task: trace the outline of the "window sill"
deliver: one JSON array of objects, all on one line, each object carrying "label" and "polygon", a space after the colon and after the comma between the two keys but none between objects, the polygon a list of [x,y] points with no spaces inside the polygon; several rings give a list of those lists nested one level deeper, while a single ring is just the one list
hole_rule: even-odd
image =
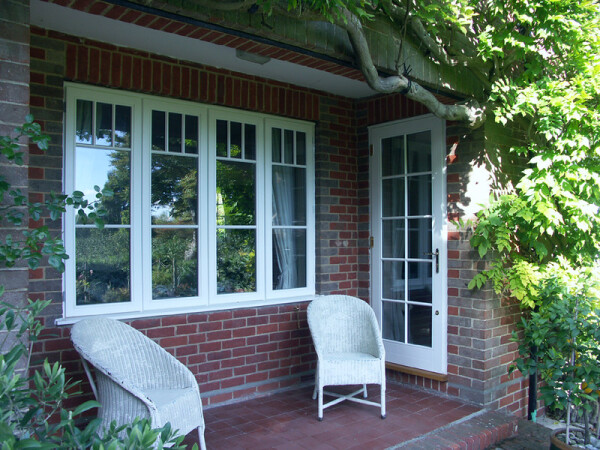
[{"label": "window sill", "polygon": [[173,308],[166,310],[131,311],[119,313],[91,314],[60,318],[55,320],[55,325],[59,326],[70,325],[84,319],[97,316],[108,317],[121,320],[130,320],[152,317],[170,316],[188,314],[195,314],[210,313],[227,310],[232,310],[267,307],[303,302],[308,302],[314,300],[316,296],[314,295],[304,295],[281,299],[273,299],[268,301],[260,300],[236,303],[211,305],[192,307]]}]

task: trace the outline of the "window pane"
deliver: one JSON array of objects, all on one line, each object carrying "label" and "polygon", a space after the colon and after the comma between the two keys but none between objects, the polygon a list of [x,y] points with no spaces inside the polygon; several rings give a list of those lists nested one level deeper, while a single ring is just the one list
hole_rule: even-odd
[{"label": "window pane", "polygon": [[131,107],[116,105],[115,108],[115,147],[127,148],[131,148]]},{"label": "window pane", "polygon": [[426,131],[424,132],[407,135],[407,149],[408,171],[410,173],[431,171],[431,131]]},{"label": "window pane", "polygon": [[92,142],[92,101],[77,100],[76,135],[76,143],[91,144]]},{"label": "window pane", "polygon": [[198,116],[185,115],[185,152],[189,154],[198,154]]},{"label": "window pane", "polygon": [[[107,211],[107,215],[103,218],[105,224],[130,224],[130,152],[95,148],[77,147],[75,153],[75,189],[84,193],[84,198],[90,202],[96,201],[96,192],[93,186],[97,186],[102,189],[107,188],[114,192],[114,197],[102,199],[101,205]],[[81,224],[92,222],[78,215],[77,222]]]},{"label": "window pane", "polygon": [[273,174],[272,181],[273,193],[272,197],[273,201],[273,206],[272,213],[274,225],[280,225],[289,226],[294,225],[301,226],[306,225],[306,169],[286,166],[273,166]]},{"label": "window pane", "polygon": [[217,156],[223,157],[227,157],[228,132],[228,122],[223,120],[217,120],[217,124],[216,129],[217,133],[216,140],[217,149],[216,147]]},{"label": "window pane", "polygon": [[408,219],[409,235],[408,233],[409,241],[409,258],[429,258],[431,257],[424,254],[432,252],[432,221],[431,217],[426,219]]},{"label": "window pane", "polygon": [[256,291],[256,263],[255,230],[225,229],[217,229],[217,290],[218,294],[228,293],[251,292]]},{"label": "window pane", "polygon": [[230,122],[230,134],[231,132],[230,141],[230,157],[235,158],[241,158],[242,154],[242,134],[241,127],[242,129],[242,124],[238,122]]},{"label": "window pane", "polygon": [[419,215],[432,215],[432,200],[431,175],[422,175],[420,176],[414,176],[408,177],[408,215],[414,216]]},{"label": "window pane", "polygon": [[117,229],[111,228],[98,229],[94,228],[77,228],[76,233],[76,305],[125,302],[130,301],[130,229],[121,228]]},{"label": "window pane", "polygon": [[284,130],[284,162],[287,164],[294,164],[294,142],[293,135],[294,137],[294,132],[290,130]]},{"label": "window pane", "polygon": [[272,128],[272,162],[281,162],[282,145],[281,138],[281,129],[277,128]]},{"label": "window pane", "polygon": [[432,346],[432,308],[427,306],[409,305],[409,343],[419,345],[430,347]]},{"label": "window pane", "polygon": [[382,172],[383,176],[400,175],[404,174],[404,136],[395,136],[397,137],[387,138],[382,140],[382,157],[381,161],[382,165]]},{"label": "window pane", "polygon": [[432,262],[408,262],[408,299],[413,302],[432,303]]},{"label": "window pane", "polygon": [[382,220],[383,236],[383,246],[382,250],[384,258],[405,258],[405,222],[404,218],[399,220]]},{"label": "window pane", "polygon": [[182,151],[182,115],[177,113],[169,113],[169,151],[179,153]]},{"label": "window pane", "polygon": [[382,181],[382,187],[383,197],[382,201],[383,217],[390,217],[405,216],[405,191],[404,187],[405,179],[403,178],[397,178],[385,180]]},{"label": "window pane", "polygon": [[277,290],[306,287],[306,230],[300,229],[273,229],[273,289]]},{"label": "window pane", "polygon": [[165,112],[152,110],[152,150],[161,151],[165,151],[165,124],[166,116]]},{"label": "window pane", "polygon": [[405,342],[405,303],[401,302],[387,302],[383,301],[383,314],[382,335],[383,339],[393,340],[399,342]]},{"label": "window pane", "polygon": [[198,290],[197,231],[192,229],[180,229],[165,228],[152,230],[152,298],[155,299],[197,296]]},{"label": "window pane", "polygon": [[250,160],[256,160],[256,125],[244,124],[245,140],[244,138],[245,146],[245,159]]},{"label": "window pane", "polygon": [[303,132],[296,132],[296,164],[301,165],[306,165],[306,134]]},{"label": "window pane", "polygon": [[112,105],[104,103],[96,103],[96,145],[108,146],[112,146]]},{"label": "window pane", "polygon": [[383,298],[395,300],[405,300],[405,286],[404,281],[405,277],[404,268],[404,262],[400,261],[383,261],[382,266],[383,273],[382,286],[382,290]]},{"label": "window pane", "polygon": [[191,157],[181,157],[155,153],[152,157],[152,178],[151,182],[152,190],[152,203],[151,212],[153,224],[197,224],[198,195],[197,158]]},{"label": "window pane", "polygon": [[256,198],[255,164],[251,163],[227,161],[217,161],[217,224],[222,225],[246,225],[255,224]]}]

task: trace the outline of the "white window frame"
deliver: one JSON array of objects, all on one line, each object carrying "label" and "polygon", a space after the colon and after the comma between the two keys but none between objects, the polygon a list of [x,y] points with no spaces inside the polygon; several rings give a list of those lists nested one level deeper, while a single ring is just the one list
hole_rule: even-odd
[{"label": "white window frame", "polygon": [[[132,110],[130,262],[130,302],[83,305],[76,305],[75,216],[69,207],[63,218],[63,232],[66,251],[71,257],[66,262],[66,270],[63,278],[64,288],[63,318],[57,323],[71,323],[82,317],[102,314],[125,318],[164,315],[279,304],[312,299],[315,293],[315,222],[314,123],[281,118],[239,110],[72,83],[65,83],[64,186],[67,193],[75,191],[75,147],[76,106],[79,99],[130,106]],[[198,165],[199,200],[198,205],[198,296],[185,298],[152,299],[151,220],[151,150],[151,114],[153,109],[197,116],[199,120]],[[256,125],[256,231],[256,292],[225,294],[217,294],[216,263],[216,202],[210,200],[216,198],[216,122],[219,119]],[[272,196],[271,131],[274,127],[306,133],[306,205],[307,209],[306,276],[306,287],[281,290],[272,289]]]}]

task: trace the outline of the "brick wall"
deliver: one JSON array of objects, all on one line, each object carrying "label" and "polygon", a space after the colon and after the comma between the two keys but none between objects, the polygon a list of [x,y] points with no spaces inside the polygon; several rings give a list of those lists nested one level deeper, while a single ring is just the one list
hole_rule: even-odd
[{"label": "brick wall", "polygon": [[[0,136],[14,136],[13,131],[15,127],[23,124],[25,117],[29,112],[29,13],[29,0],[7,0],[0,2],[0,78]],[[15,305],[26,305],[28,280],[28,270],[25,263],[20,263],[12,268],[3,267],[0,271],[0,285],[4,286],[5,290],[2,300]],[[0,157],[0,176],[14,188],[18,188],[26,195],[28,194],[27,167],[27,143],[24,139],[20,144],[20,151],[25,152],[25,165],[19,167],[7,162],[4,157]],[[27,228],[27,211],[24,207],[20,212],[24,214],[23,226],[19,227],[5,221],[0,222],[0,238],[4,243],[7,235],[11,235],[15,240],[20,240],[21,233]],[[0,205],[13,198],[0,199]]]}]

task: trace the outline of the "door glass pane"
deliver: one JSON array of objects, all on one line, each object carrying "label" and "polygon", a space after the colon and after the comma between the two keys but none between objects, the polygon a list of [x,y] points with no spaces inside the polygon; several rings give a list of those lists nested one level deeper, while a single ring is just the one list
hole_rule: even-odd
[{"label": "door glass pane", "polygon": [[383,233],[383,242],[382,249],[384,258],[405,258],[405,219],[395,220],[391,220],[387,219],[382,221]]},{"label": "door glass pane", "polygon": [[105,228],[101,230],[94,228],[76,228],[76,305],[126,302],[130,302],[130,230],[125,228]]},{"label": "door glass pane", "polygon": [[382,289],[383,298],[388,299],[401,300],[405,300],[405,286],[404,261],[383,261],[382,264],[383,275],[382,284],[383,282]]},{"label": "door glass pane", "polygon": [[[83,192],[85,199],[91,202],[96,200],[96,192],[93,186],[97,186],[101,189],[108,188],[114,192],[114,196],[103,199],[101,204],[108,213],[103,219],[105,224],[129,224],[130,220],[130,152],[86,147],[77,147],[75,151],[75,182],[76,190]],[[77,224],[94,223],[83,216],[77,215]]]},{"label": "door glass pane", "polygon": [[131,107],[116,105],[115,108],[115,147],[127,148],[131,148]]},{"label": "door glass pane", "polygon": [[300,229],[273,229],[273,241],[272,245],[273,249],[273,290],[306,287],[306,230]]},{"label": "door glass pane", "polygon": [[431,172],[431,131],[428,131],[407,135],[407,147],[408,173],[423,172]]},{"label": "door glass pane", "polygon": [[196,296],[198,292],[198,276],[197,235],[196,230],[190,229],[156,228],[152,230],[152,299],[185,297]]},{"label": "door glass pane", "polygon": [[408,300],[415,302],[432,303],[432,262],[408,262]]},{"label": "door glass pane", "polygon": [[198,154],[198,116],[185,115],[185,152],[189,154]]},{"label": "door glass pane", "polygon": [[217,294],[232,293],[252,292],[256,291],[256,255],[255,230],[241,229],[217,229]]},{"label": "door glass pane", "polygon": [[216,147],[217,156],[222,157],[227,157],[228,132],[228,122],[224,120],[217,120],[216,129]]},{"label": "door glass pane", "polygon": [[180,153],[182,150],[182,115],[177,113],[169,113],[169,151],[171,152]]},{"label": "door glass pane", "polygon": [[408,216],[428,215],[432,214],[431,175],[421,175],[419,176],[412,176],[408,177],[408,189],[409,193],[408,198]]},{"label": "door glass pane", "polygon": [[248,160],[256,160],[256,125],[246,124],[245,123],[244,128],[245,137],[244,135],[244,158]]},{"label": "door glass pane", "polygon": [[394,137],[388,138],[382,140],[382,176],[400,175],[404,174],[404,136],[398,136]]},{"label": "door glass pane", "polygon": [[405,302],[387,302],[383,301],[383,312],[382,335],[383,339],[393,340],[399,342],[405,342]]},{"label": "door glass pane", "polygon": [[405,198],[404,185],[405,179],[403,178],[397,178],[385,180],[382,181],[382,217],[396,217],[405,215]]},{"label": "door glass pane", "polygon": [[255,224],[256,197],[255,168],[255,164],[251,163],[217,160],[217,224],[222,225],[244,225]]},{"label": "door glass pane", "polygon": [[93,105],[91,101],[81,100],[77,100],[76,135],[76,143],[88,144],[92,144],[92,109]]},{"label": "door glass pane", "polygon": [[432,308],[428,306],[413,305],[409,305],[409,328],[408,337],[409,343],[423,346],[432,347]]},{"label": "door glass pane", "polygon": [[273,166],[272,186],[273,190],[273,205],[272,207],[273,225],[292,226],[299,226],[306,225],[306,169],[286,166]]},{"label": "door glass pane", "polygon": [[152,203],[151,210],[152,224],[198,224],[197,210],[198,206],[198,198],[197,157],[184,157],[162,154],[152,154],[151,199]]},{"label": "door glass pane", "polygon": [[409,229],[408,232],[409,250],[408,255],[409,258],[431,258],[431,255],[425,255],[425,253],[431,253],[432,249],[432,218],[427,218],[425,219],[408,219],[407,221]]},{"label": "door glass pane", "polygon": [[112,144],[112,131],[113,127],[112,122],[112,105],[104,103],[96,103],[96,145],[111,146]]},{"label": "door glass pane", "polygon": [[165,151],[165,128],[166,130],[165,124],[166,116],[165,112],[152,110],[152,150],[161,151]]}]

